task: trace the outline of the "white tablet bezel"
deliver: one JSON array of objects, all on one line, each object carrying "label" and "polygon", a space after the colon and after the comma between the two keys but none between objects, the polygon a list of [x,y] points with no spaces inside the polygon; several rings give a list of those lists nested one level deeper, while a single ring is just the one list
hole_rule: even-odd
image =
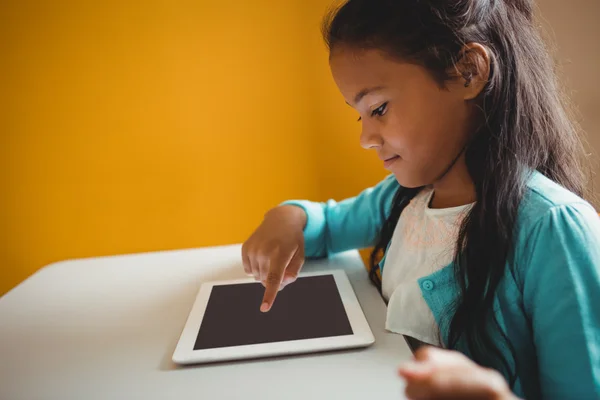
[{"label": "white tablet bezel", "polygon": [[341,270],[334,270],[314,273],[302,273],[299,277],[333,275],[347,316],[354,334],[340,336],[248,345],[200,350],[193,350],[213,286],[254,283],[254,278],[202,283],[200,289],[174,352],[172,359],[176,364],[184,364],[205,363],[297,354],[361,347],[366,347],[374,343],[375,339],[345,271]]}]

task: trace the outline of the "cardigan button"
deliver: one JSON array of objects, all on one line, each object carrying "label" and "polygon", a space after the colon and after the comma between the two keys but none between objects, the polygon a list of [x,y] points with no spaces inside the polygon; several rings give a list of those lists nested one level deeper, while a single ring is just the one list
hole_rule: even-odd
[{"label": "cardigan button", "polygon": [[434,283],[430,280],[426,280],[422,282],[422,288],[426,291],[432,291],[434,288]]}]

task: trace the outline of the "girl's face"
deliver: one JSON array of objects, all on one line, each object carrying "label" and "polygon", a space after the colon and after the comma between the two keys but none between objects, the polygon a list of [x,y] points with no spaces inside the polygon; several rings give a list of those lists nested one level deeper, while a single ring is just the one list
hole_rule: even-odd
[{"label": "girl's face", "polygon": [[460,155],[468,140],[472,115],[472,107],[466,100],[472,96],[472,89],[465,87],[464,80],[455,79],[442,88],[423,67],[394,60],[377,50],[354,50],[346,48],[340,48],[333,51],[330,58],[330,65],[334,79],[346,102],[359,112],[362,129],[360,140],[362,148],[375,150],[384,167],[394,174],[401,186],[412,188],[434,184],[447,172]]}]

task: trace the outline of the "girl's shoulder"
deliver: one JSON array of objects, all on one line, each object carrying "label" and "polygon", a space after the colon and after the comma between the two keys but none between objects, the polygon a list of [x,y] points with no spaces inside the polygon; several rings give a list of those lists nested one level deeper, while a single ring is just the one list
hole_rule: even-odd
[{"label": "girl's shoulder", "polygon": [[595,222],[600,224],[600,220],[597,213],[591,204],[582,198],[535,170],[528,179],[526,192],[519,209],[518,222],[519,231],[526,231],[534,227],[545,220],[549,219],[552,215],[556,215],[565,217],[569,214]]},{"label": "girl's shoulder", "polygon": [[527,275],[537,275],[549,270],[549,266],[555,264],[556,279],[562,274],[573,274],[575,269],[579,272],[587,271],[592,276],[597,276],[600,269],[600,217],[590,203],[538,172],[534,172],[527,182],[527,190],[519,209],[515,235],[515,261],[523,277]]}]

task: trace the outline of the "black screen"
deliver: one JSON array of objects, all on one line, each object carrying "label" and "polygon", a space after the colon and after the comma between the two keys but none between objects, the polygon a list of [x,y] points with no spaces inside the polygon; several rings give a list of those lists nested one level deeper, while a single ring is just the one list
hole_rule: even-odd
[{"label": "black screen", "polygon": [[350,335],[354,334],[347,317],[333,275],[302,277],[279,293],[271,310],[265,314],[260,311],[260,307],[264,293],[264,287],[259,283],[213,286],[211,293],[194,347],[195,350],[316,338]]}]

